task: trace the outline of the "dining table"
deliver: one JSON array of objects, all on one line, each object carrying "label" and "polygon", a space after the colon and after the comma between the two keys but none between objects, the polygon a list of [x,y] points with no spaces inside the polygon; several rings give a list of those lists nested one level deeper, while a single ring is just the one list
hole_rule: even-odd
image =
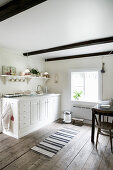
[{"label": "dining table", "polygon": [[95,128],[95,124],[96,116],[97,114],[100,118],[101,120],[101,115],[113,117],[113,106],[107,107],[109,108],[105,107],[101,107],[103,106],[100,104],[98,104],[92,108],[92,122],[91,137],[91,142],[95,143],[94,142]]}]

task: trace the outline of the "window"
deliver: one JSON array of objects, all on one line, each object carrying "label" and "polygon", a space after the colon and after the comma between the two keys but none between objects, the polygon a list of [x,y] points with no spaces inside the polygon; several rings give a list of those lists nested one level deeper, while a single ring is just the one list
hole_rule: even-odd
[{"label": "window", "polygon": [[99,93],[99,71],[72,71],[71,74],[71,100],[85,101],[88,102],[97,102],[99,99],[100,98]]}]

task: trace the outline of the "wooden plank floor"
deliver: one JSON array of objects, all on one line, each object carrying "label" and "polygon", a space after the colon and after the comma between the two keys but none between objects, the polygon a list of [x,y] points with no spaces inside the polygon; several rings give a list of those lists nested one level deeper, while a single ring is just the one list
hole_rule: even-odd
[{"label": "wooden plank floor", "polygon": [[[110,148],[109,137],[104,136],[100,136],[99,139],[98,150],[96,150],[95,145],[92,144],[90,140],[91,132],[91,127],[85,125],[80,127],[80,126],[71,125],[67,124],[63,124],[58,122],[54,122],[50,124],[29,135],[18,140],[11,137],[9,137],[3,134],[0,134],[0,169],[9,170],[81,170],[79,169],[88,170],[105,170],[112,170],[113,168],[113,155],[110,150]],[[43,155],[33,152],[30,148],[42,141],[47,137],[58,130],[62,128],[63,127],[65,127],[79,130],[79,133],[62,149],[52,158],[49,158]]]}]

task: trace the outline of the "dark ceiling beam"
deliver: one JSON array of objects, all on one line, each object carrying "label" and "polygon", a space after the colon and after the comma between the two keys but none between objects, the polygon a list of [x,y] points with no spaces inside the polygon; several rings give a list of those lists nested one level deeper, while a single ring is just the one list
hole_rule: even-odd
[{"label": "dark ceiling beam", "polygon": [[98,56],[104,55],[113,54],[113,51],[105,51],[103,52],[90,53],[77,55],[69,56],[59,57],[55,58],[51,58],[45,59],[45,62],[54,61],[63,60],[71,59],[82,58],[87,57],[91,57],[95,56],[93,57]]},{"label": "dark ceiling beam", "polygon": [[44,2],[44,1],[48,1],[46,0],[13,0],[11,1],[5,5],[1,7],[0,8],[0,22],[7,19],[8,18],[9,18],[28,9],[37,5]]},{"label": "dark ceiling beam", "polygon": [[51,52],[60,51],[70,49],[83,47],[87,46],[96,45],[102,44],[109,43],[113,42],[113,37],[108,37],[104,38],[96,39],[84,41],[71,44],[61,46],[49,48],[48,49],[44,49],[30,52],[24,53],[22,54],[25,56],[35,55],[40,54]]}]

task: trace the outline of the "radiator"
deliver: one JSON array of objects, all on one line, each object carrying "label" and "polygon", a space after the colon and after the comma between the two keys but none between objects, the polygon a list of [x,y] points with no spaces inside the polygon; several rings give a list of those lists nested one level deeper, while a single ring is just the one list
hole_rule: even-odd
[{"label": "radiator", "polygon": [[[74,117],[84,119],[84,122],[87,123],[91,124],[92,118],[92,109],[91,111],[92,107],[86,106],[73,106],[72,109],[72,117]],[[109,117],[109,122],[112,122],[113,120],[113,118],[111,117]],[[106,116],[105,118],[105,122],[107,120]]]},{"label": "radiator", "polygon": [[92,109],[91,111],[92,107],[86,106],[73,106],[72,109],[72,117],[74,117],[84,119],[84,122],[87,123],[91,123],[92,115]]}]

